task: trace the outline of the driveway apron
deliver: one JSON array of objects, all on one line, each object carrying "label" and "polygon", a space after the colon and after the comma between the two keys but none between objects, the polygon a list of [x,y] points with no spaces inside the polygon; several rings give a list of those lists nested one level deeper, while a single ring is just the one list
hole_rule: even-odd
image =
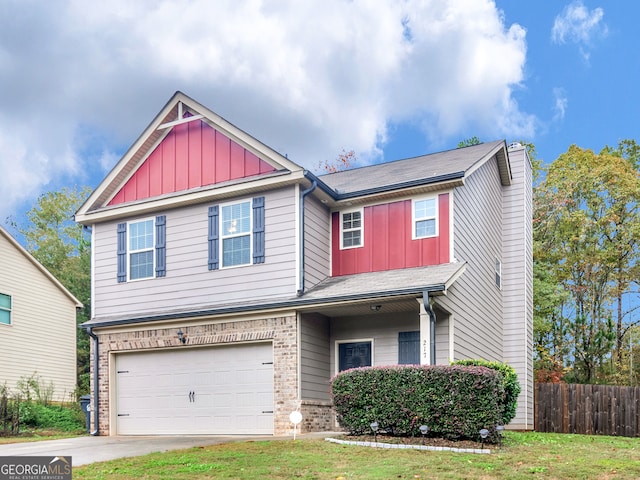
[{"label": "driveway apron", "polygon": [[72,438],[0,445],[0,456],[72,456],[72,466],[81,465],[120,458],[145,455],[151,453],[205,446],[235,441],[254,440],[264,440],[275,439],[272,436],[129,436],[86,436]]}]

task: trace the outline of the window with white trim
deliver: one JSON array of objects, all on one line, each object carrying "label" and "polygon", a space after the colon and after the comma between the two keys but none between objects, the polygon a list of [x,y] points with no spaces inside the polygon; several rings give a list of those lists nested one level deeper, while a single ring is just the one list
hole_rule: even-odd
[{"label": "window with white trim", "polygon": [[155,244],[154,231],[154,219],[148,219],[136,222],[132,222],[128,224],[128,240],[129,276],[129,280],[134,280],[155,277],[154,248]]},{"label": "window with white trim", "polygon": [[251,264],[251,240],[252,212],[251,201],[244,201],[238,203],[223,205],[221,207],[221,229],[222,267],[226,267]]},{"label": "window with white trim", "polygon": [[4,324],[9,325],[11,324],[12,298],[10,295],[4,294],[0,294],[0,324]]},{"label": "window with white trim", "polygon": [[501,262],[499,259],[495,259],[495,283],[497,287],[497,288],[501,289]]},{"label": "window with white trim", "polygon": [[363,246],[363,210],[356,210],[355,211],[341,212],[341,221],[340,225],[341,231],[341,248],[343,249],[359,247]]},{"label": "window with white trim", "polygon": [[437,236],[437,196],[428,198],[413,200],[412,205],[413,239],[427,238]]}]

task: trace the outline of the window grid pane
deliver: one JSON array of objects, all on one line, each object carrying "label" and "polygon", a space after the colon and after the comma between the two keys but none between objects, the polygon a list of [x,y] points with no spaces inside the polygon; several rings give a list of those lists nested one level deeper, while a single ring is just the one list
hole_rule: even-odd
[{"label": "window grid pane", "polygon": [[10,310],[11,308],[11,296],[4,294],[0,294],[0,309],[5,309]]},{"label": "window grid pane", "polygon": [[222,231],[224,236],[231,236],[241,234],[250,233],[251,221],[250,215],[251,211],[249,201],[241,203],[222,207]]},{"label": "window grid pane", "polygon": [[352,231],[348,232],[344,232],[343,241],[343,246],[345,247],[358,246],[360,245],[360,231]]},{"label": "window grid pane", "polygon": [[145,251],[147,252],[132,253],[130,256],[130,279],[132,280],[144,278],[153,277],[154,273],[153,261],[154,251]]},{"label": "window grid pane", "polygon": [[223,240],[223,267],[247,264],[250,262],[250,238],[249,234],[244,236],[240,236],[229,238]]},{"label": "window grid pane", "polygon": [[154,224],[153,220],[146,221],[130,224],[129,245],[131,251],[144,250],[153,248],[153,234]]},{"label": "window grid pane", "polygon": [[343,216],[343,230],[358,229],[361,227],[361,216],[360,212],[353,212],[349,213],[345,213]]},{"label": "window grid pane", "polygon": [[11,324],[11,316],[12,300],[10,295],[0,294],[0,324],[4,324],[9,325]]},{"label": "window grid pane", "polygon": [[423,220],[416,222],[416,237],[420,237],[433,236],[436,234],[435,224],[435,220]]}]

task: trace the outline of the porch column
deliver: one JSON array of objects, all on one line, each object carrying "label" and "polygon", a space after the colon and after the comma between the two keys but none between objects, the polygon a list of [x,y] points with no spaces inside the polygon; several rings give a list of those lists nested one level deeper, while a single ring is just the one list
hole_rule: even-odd
[{"label": "porch column", "polygon": [[435,314],[430,306],[428,292],[425,292],[422,298],[417,299],[420,306],[420,365],[431,365],[435,364]]}]

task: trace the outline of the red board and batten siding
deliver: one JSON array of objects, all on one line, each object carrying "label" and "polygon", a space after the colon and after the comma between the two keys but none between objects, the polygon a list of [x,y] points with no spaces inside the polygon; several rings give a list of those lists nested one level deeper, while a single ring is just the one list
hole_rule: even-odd
[{"label": "red board and batten siding", "polygon": [[340,212],[333,212],[332,217],[332,275],[336,276],[441,264],[450,262],[450,234],[449,193],[438,195],[438,236],[429,238],[412,240],[412,200],[407,200],[372,206],[364,208],[364,246],[340,250]]},{"label": "red board and batten siding", "polygon": [[109,203],[111,205],[158,196],[164,194],[176,192],[274,171],[272,166],[200,120],[175,126]]}]

